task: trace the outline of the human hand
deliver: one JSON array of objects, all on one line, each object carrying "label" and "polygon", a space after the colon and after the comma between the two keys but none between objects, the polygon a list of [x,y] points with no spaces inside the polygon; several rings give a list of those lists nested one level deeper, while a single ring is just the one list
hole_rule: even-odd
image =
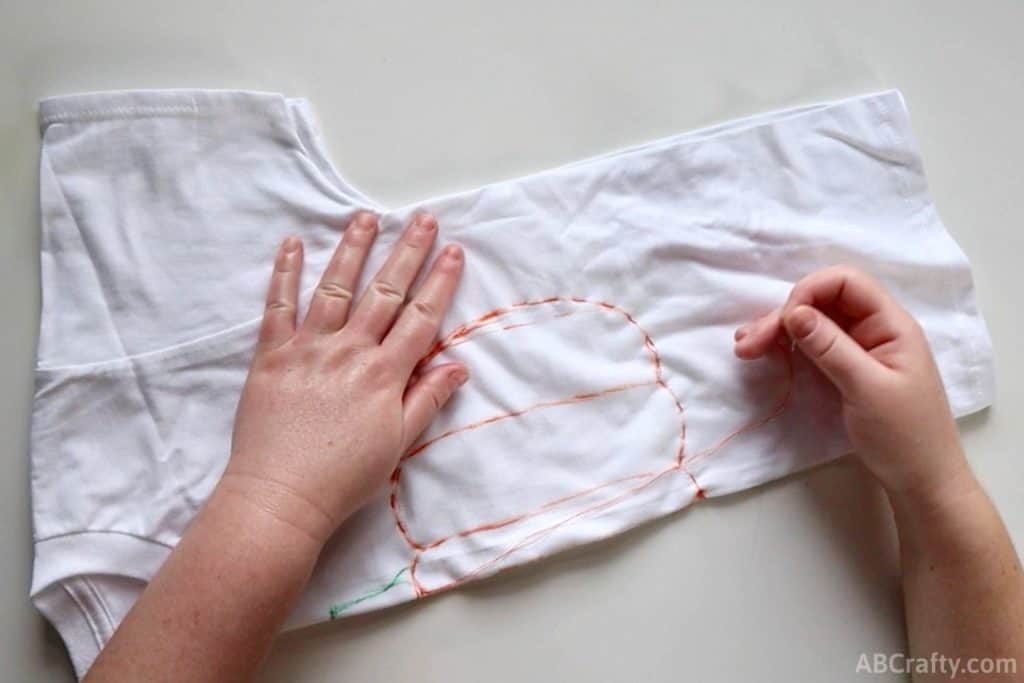
[{"label": "human hand", "polygon": [[892,497],[933,502],[962,482],[972,481],[938,370],[921,327],[876,280],[854,268],[837,265],[809,275],[796,284],[783,306],[736,331],[735,355],[743,359],[761,358],[779,337],[789,337],[840,391],[846,429],[856,453]]},{"label": "human hand", "polygon": [[342,522],[384,484],[400,458],[468,376],[463,365],[445,364],[416,375],[417,364],[434,342],[462,271],[463,255],[458,245],[444,247],[423,284],[406,306],[407,294],[437,236],[437,222],[428,214],[415,217],[348,317],[359,276],[378,229],[375,216],[360,212],[348,226],[314,294],[306,318],[298,325],[296,313],[303,257],[301,240],[291,236],[282,244],[276,257],[256,352],[238,405],[229,463],[218,489],[241,496],[322,544]]}]

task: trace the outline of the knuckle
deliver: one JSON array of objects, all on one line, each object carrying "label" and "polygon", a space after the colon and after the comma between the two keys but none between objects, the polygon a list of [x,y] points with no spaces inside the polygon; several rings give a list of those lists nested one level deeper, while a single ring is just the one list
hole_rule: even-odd
[{"label": "knuckle", "polygon": [[367,353],[363,363],[365,371],[369,377],[386,380],[390,378],[395,369],[395,364],[392,359],[381,353]]},{"label": "knuckle", "polygon": [[275,299],[267,302],[266,309],[269,312],[292,312],[296,307],[289,301],[281,299]]},{"label": "knuckle", "polygon": [[840,343],[840,335],[837,331],[833,330],[823,339],[821,339],[815,351],[815,355],[822,359],[828,358],[836,353]]},{"label": "knuckle", "polygon": [[386,300],[394,302],[404,302],[406,295],[404,291],[388,281],[384,280],[378,280],[373,283],[372,288],[375,293]]},{"label": "knuckle", "polygon": [[837,264],[825,269],[829,274],[842,277],[858,276],[863,272],[855,267],[847,264]]},{"label": "knuckle", "polygon": [[806,297],[811,297],[823,287],[836,282],[847,279],[856,271],[852,267],[844,264],[837,264],[824,267],[805,276],[795,285],[794,291]]},{"label": "knuckle", "polygon": [[329,281],[320,283],[317,289],[317,295],[332,299],[344,301],[350,301],[353,297],[353,292],[348,288],[336,282]]},{"label": "knuckle", "polygon": [[437,314],[437,307],[431,302],[424,300],[414,300],[410,305],[410,307],[414,312],[427,319],[432,320],[436,318]]},{"label": "knuckle", "polygon": [[352,353],[360,354],[368,352],[374,349],[378,346],[378,341],[364,329],[356,328],[347,325],[342,327],[340,331],[335,333],[336,347]]},{"label": "knuckle", "polygon": [[926,346],[928,345],[927,335],[924,329],[918,320],[908,313],[905,313],[905,321],[907,334],[916,341]]},{"label": "knuckle", "polygon": [[278,353],[271,351],[261,356],[253,365],[253,371],[252,376],[256,382],[263,382],[267,381],[277,373],[285,369],[288,363],[286,355],[282,353]]},{"label": "knuckle", "polygon": [[812,275],[819,282],[832,282],[840,280],[850,280],[857,281],[861,279],[865,276],[864,272],[854,266],[847,264],[835,264],[825,268]]},{"label": "knuckle", "polygon": [[449,393],[445,385],[442,384],[434,387],[429,393],[429,397],[435,410],[440,410],[448,400]]}]

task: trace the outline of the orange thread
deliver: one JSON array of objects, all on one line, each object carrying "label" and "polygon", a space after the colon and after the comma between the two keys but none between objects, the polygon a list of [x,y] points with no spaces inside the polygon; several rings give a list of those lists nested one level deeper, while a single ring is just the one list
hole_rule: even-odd
[{"label": "orange thread", "polygon": [[[583,516],[612,506],[640,492],[665,475],[682,469],[680,464],[673,464],[661,471],[652,475],[643,483],[617,496],[576,513],[557,523],[532,533],[528,535],[502,553],[463,576],[435,589],[425,589],[420,585],[419,597],[424,597],[431,594],[452,589],[469,581],[475,576],[520,550],[541,540],[559,528]],[[416,561],[410,567],[410,574],[414,576]],[[703,497],[700,491],[699,486],[697,497]],[[691,474],[690,479],[697,485]]]},{"label": "orange thread", "polygon": [[479,532],[499,529],[526,519],[540,515],[552,508],[575,499],[580,498],[620,483],[652,476],[650,471],[638,474],[626,476],[548,501],[533,511],[516,515],[494,522],[484,524],[442,537],[426,545],[422,545],[413,541],[414,546],[417,550],[424,551],[432,549],[454,538],[463,538]]},{"label": "orange thread", "polygon": [[[491,417],[448,431],[421,444],[405,455],[392,475],[389,502],[398,532],[415,553],[409,567],[410,580],[417,597],[457,587],[521,549],[539,541],[559,528],[583,516],[612,506],[640,492],[664,476],[676,471],[685,473],[694,487],[696,499],[705,499],[705,492],[683,463],[714,454],[739,435],[763,426],[778,417],[786,408],[792,391],[793,369],[791,357],[783,348],[789,376],[786,390],[770,414],[743,426],[722,438],[713,446],[687,458],[685,454],[686,429],[683,406],[662,376],[662,362],[653,339],[628,311],[606,301],[593,301],[578,297],[550,297],[539,300],[521,302],[504,309],[495,309],[455,329],[437,343],[420,362],[420,366],[427,364],[446,349],[465,342],[474,333],[515,310],[563,302],[594,306],[620,315],[643,336],[643,344],[650,358],[654,372],[654,381],[633,383],[537,404]],[[536,409],[588,401],[619,392],[653,384],[665,391],[671,398],[680,418],[679,444],[674,463],[661,471],[632,475],[607,482],[549,501],[533,511],[459,531],[423,544],[412,538],[401,517],[397,498],[403,462],[443,439],[502,420],[519,417]],[[464,538],[477,533],[498,529],[541,514],[559,505],[626,481],[647,478],[642,483],[618,495],[580,511],[561,521],[532,533],[473,571],[438,588],[428,590],[416,579],[416,572],[422,552],[435,548],[454,538]],[[529,322],[504,326],[503,331],[539,323]],[[562,312],[557,317],[571,316],[571,312]]]},{"label": "orange thread", "polygon": [[691,456],[686,460],[690,463],[713,454],[717,452],[736,437],[764,426],[781,415],[789,403],[793,388],[795,371],[790,351],[785,345],[778,344],[787,369],[787,378],[785,390],[773,408],[768,414],[737,429],[722,438],[714,445]]},{"label": "orange thread", "polygon": [[409,566],[409,574],[410,582],[417,597],[423,597],[428,594],[426,588],[425,590],[416,577],[415,572],[416,568],[418,565],[420,556],[417,552]]},{"label": "orange thread", "polygon": [[[401,516],[398,500],[402,463],[422,452],[437,442],[458,434],[511,418],[517,418],[534,410],[594,400],[612,394],[644,386],[655,385],[670,396],[680,418],[680,436],[675,461],[681,468],[685,450],[685,423],[682,417],[684,411],[681,402],[663,379],[660,357],[652,339],[629,312],[606,301],[592,301],[578,297],[549,297],[544,299],[523,301],[504,308],[494,309],[456,328],[437,343],[420,362],[421,367],[446,349],[470,340],[471,335],[481,329],[494,324],[503,316],[514,311],[562,302],[593,306],[620,315],[642,335],[644,347],[650,358],[654,374],[653,382],[637,382],[541,403],[489,417],[448,431],[420,444],[402,457],[396,470],[392,473],[389,503],[399,534],[414,551],[419,552],[436,547],[453,538],[466,537],[472,534],[501,527],[540,514],[556,503],[550,502],[532,512],[449,535],[424,544],[413,538]],[[568,495],[567,500],[586,495],[587,491]],[[611,486],[614,481],[598,486],[588,492]],[[687,473],[699,492],[700,488],[693,477]],[[555,317],[564,317],[572,312],[564,312]]]},{"label": "orange thread", "polygon": [[403,461],[413,457],[437,442],[463,432],[472,430],[511,418],[516,418],[538,409],[589,401],[604,396],[622,392],[641,387],[655,385],[655,382],[639,382],[615,386],[600,391],[578,394],[565,398],[534,404],[525,408],[495,415],[445,432],[431,439],[424,442],[404,455],[400,460]]}]

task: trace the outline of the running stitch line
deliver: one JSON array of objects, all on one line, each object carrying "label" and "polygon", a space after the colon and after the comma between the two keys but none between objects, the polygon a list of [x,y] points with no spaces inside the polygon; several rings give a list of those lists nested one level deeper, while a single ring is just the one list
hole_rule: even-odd
[{"label": "running stitch line", "polygon": [[[446,349],[464,342],[476,331],[494,324],[503,316],[516,310],[563,302],[593,306],[619,314],[641,333],[654,370],[653,382],[630,384],[533,405],[526,408],[490,417],[444,433],[418,446],[403,457],[392,475],[389,502],[398,532],[415,553],[408,568],[410,581],[417,598],[458,587],[518,551],[541,540],[558,529],[585,515],[611,507],[639,493],[666,475],[678,471],[687,475],[695,490],[695,500],[704,499],[705,493],[683,463],[715,454],[738,436],[763,426],[777,418],[787,407],[791,396],[794,374],[790,353],[782,349],[787,368],[788,379],[785,392],[770,413],[735,430],[708,448],[690,457],[685,456],[686,425],[683,417],[684,409],[678,398],[663,379],[661,359],[653,340],[628,311],[604,301],[593,301],[577,297],[552,297],[541,300],[520,302],[504,309],[496,309],[456,328],[436,344],[419,364],[424,366]],[[401,519],[397,497],[403,462],[413,457],[444,438],[502,420],[517,417],[538,408],[592,400],[609,394],[654,384],[670,394],[680,418],[680,442],[674,462],[662,470],[627,476],[549,501],[536,510],[454,533],[425,544],[419,543],[412,538]],[[562,504],[620,483],[634,480],[644,480],[631,489],[582,510],[554,524],[531,533],[495,557],[466,574],[437,588],[427,589],[417,579],[416,572],[422,553],[454,538],[464,538],[474,534],[503,527],[543,513]],[[505,325],[502,330],[514,329],[521,325]]]},{"label": "running stitch line", "polygon": [[[471,335],[488,326],[497,325],[502,317],[517,310],[555,304],[559,302],[590,306],[619,315],[642,335],[644,347],[650,358],[654,378],[647,382],[638,382],[533,405],[525,408],[493,416],[447,432],[421,444],[403,457],[391,478],[390,504],[398,532],[415,553],[410,569],[410,578],[418,598],[428,593],[414,576],[420,553],[457,537],[464,538],[476,533],[503,527],[542,513],[561,504],[627,481],[647,479],[641,486],[630,490],[627,494],[637,492],[670,471],[682,471],[688,476],[696,491],[697,497],[703,497],[703,492],[693,476],[684,468],[685,428],[682,403],[663,379],[661,359],[653,340],[630,313],[620,307],[605,301],[593,301],[578,297],[550,297],[545,299],[521,302],[505,308],[492,310],[455,329],[438,342],[421,361],[421,365],[427,364],[444,350],[467,341]],[[423,544],[412,538],[401,517],[398,502],[398,486],[400,482],[402,462],[417,455],[444,438],[502,420],[518,417],[535,409],[594,400],[603,396],[644,386],[657,386],[669,395],[680,419],[679,443],[672,466],[662,471],[640,473],[595,486],[548,502],[536,510],[498,521],[484,524]],[[518,549],[512,548],[463,579],[467,580],[493,563]],[[589,508],[580,514],[610,506],[625,496],[619,496],[599,504],[598,508]],[[499,331],[513,329],[523,325],[503,325]],[[571,311],[558,314],[556,318],[571,315]],[[564,520],[548,531],[568,522]]]},{"label": "running stitch line", "polygon": [[[684,471],[697,489],[695,500],[705,499],[703,490],[699,487],[692,475],[682,467],[682,462],[678,462],[656,473],[623,478],[595,488],[603,488],[624,480],[648,477],[646,481],[619,495],[578,512],[556,523],[529,534],[501,553],[463,576],[439,587],[427,590],[420,584],[415,574],[420,558],[420,552],[415,556],[410,566],[410,579],[418,597],[424,597],[430,594],[453,589],[471,580],[487,569],[493,566],[522,549],[542,540],[558,529],[588,514],[609,508],[640,492],[664,476],[675,471]],[[685,462],[691,462],[695,459],[712,455],[720,450],[736,437],[765,425],[780,416],[787,406],[791,397],[795,373],[790,350],[779,344],[787,369],[787,378],[786,389],[772,411],[765,416],[733,431],[710,447],[687,458]],[[547,505],[553,506],[560,501],[555,500]],[[566,496],[572,498],[577,496]]]},{"label": "running stitch line", "polygon": [[[685,426],[682,403],[663,379],[661,360],[653,340],[629,312],[609,302],[588,300],[580,297],[551,297],[540,300],[526,301],[490,311],[463,325],[457,327],[437,343],[419,364],[423,366],[444,350],[469,340],[472,335],[489,326],[499,325],[501,318],[515,311],[560,303],[591,306],[620,316],[642,335],[644,347],[650,358],[654,375],[652,381],[631,383],[536,404],[483,419],[446,432],[417,446],[404,456],[392,474],[389,502],[398,532],[414,552],[421,552],[438,546],[454,538],[464,538],[479,532],[500,528],[540,514],[560,503],[584,496],[617,483],[621,480],[605,483],[544,504],[536,510],[461,531],[424,543],[415,540],[402,519],[398,502],[398,495],[403,462],[417,455],[439,441],[460,433],[512,418],[517,418],[534,410],[594,400],[611,394],[647,386],[657,386],[670,396],[680,420],[679,445],[674,459],[679,469],[684,469],[682,465],[685,445]],[[700,497],[703,493],[695,479],[687,472]],[[562,312],[556,318],[564,317],[572,312]],[[643,473],[625,479],[641,478]]]},{"label": "running stitch line", "polygon": [[44,126],[56,123],[64,123],[76,121],[92,121],[108,119],[172,116],[196,115],[200,112],[195,105],[181,105],[179,106],[150,106],[122,107],[103,109],[70,110],[51,113],[41,117],[41,122]]}]

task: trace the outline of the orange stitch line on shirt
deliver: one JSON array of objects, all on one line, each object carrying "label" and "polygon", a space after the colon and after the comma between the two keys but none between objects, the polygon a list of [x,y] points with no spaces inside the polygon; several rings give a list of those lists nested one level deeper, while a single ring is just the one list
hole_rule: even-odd
[{"label": "orange stitch line on shirt", "polygon": [[521,409],[510,411],[485,418],[458,428],[452,429],[422,443],[408,452],[402,457],[401,461],[407,460],[417,455],[439,441],[463,432],[512,418],[518,418],[534,410],[589,401],[601,397],[645,386],[654,386],[656,382],[639,382],[615,386],[599,391],[577,394],[566,398],[537,403]]},{"label": "orange stitch line on shirt", "polygon": [[[670,396],[680,418],[680,431],[679,444],[676,454],[676,463],[681,465],[684,456],[685,442],[685,423],[682,418],[683,408],[678,398],[663,379],[660,357],[651,337],[627,311],[606,301],[592,301],[578,297],[564,298],[556,296],[538,300],[527,300],[513,304],[507,308],[494,309],[469,322],[457,327],[436,344],[420,362],[421,366],[429,362],[440,353],[450,347],[467,341],[472,333],[491,324],[513,310],[536,307],[561,302],[569,302],[580,305],[590,305],[619,314],[642,335],[645,348],[649,355],[654,373],[654,382],[628,384],[537,404],[484,419],[444,433],[421,444],[404,455],[392,476],[389,502],[399,534],[413,550],[417,552],[437,546],[452,538],[461,537],[488,530],[489,525],[456,533],[429,543],[421,543],[415,540],[402,520],[398,502],[398,494],[401,475],[401,463],[441,440],[460,433],[507,419],[516,418],[537,409],[588,401],[622,391],[652,384],[657,386]],[[544,510],[543,506],[538,512],[520,514],[519,519],[535,516]],[[701,494],[695,479],[689,475]],[[556,317],[562,317],[572,312],[565,312]],[[597,487],[604,488],[612,484],[608,483]],[[510,521],[495,528],[514,523]]]},{"label": "orange stitch line on shirt", "polygon": [[780,351],[786,365],[786,372],[787,376],[785,389],[771,411],[767,415],[752,421],[733,431],[708,448],[689,456],[687,462],[691,463],[716,453],[736,437],[764,426],[779,417],[787,408],[792,395],[793,387],[795,380],[795,370],[790,349],[779,343]]},{"label": "orange stitch line on shirt", "polygon": [[557,506],[575,499],[580,498],[612,486],[625,482],[652,476],[651,471],[637,474],[626,476],[549,501],[533,511],[512,516],[505,519],[464,530],[440,538],[426,545],[416,544],[416,548],[421,551],[433,549],[454,538],[463,538],[479,532],[495,530],[539,515]]},{"label": "orange stitch line on shirt", "polygon": [[427,592],[417,579],[415,572],[419,562],[420,554],[417,552],[409,566],[409,578],[415,594],[417,598],[423,597],[427,595]]},{"label": "orange stitch line on shirt", "polygon": [[[783,349],[788,371],[787,389],[771,413],[741,427],[722,438],[713,446],[689,458],[685,457],[685,422],[682,418],[684,411],[682,404],[663,378],[661,359],[653,339],[627,311],[605,301],[596,302],[578,297],[551,297],[542,300],[521,302],[504,309],[496,309],[456,329],[436,345],[424,363],[457,342],[462,343],[471,334],[512,310],[567,301],[577,304],[591,305],[620,314],[643,335],[645,348],[650,355],[655,377],[654,384],[670,395],[680,417],[680,443],[674,463],[662,471],[627,476],[549,501],[533,511],[460,531],[426,544],[420,544],[412,538],[400,516],[397,499],[401,463],[392,476],[392,488],[389,502],[400,534],[415,552],[410,567],[410,579],[417,597],[456,587],[527,546],[539,541],[559,528],[583,516],[612,506],[640,492],[665,475],[677,471],[685,473],[695,489],[695,498],[702,499],[707,496],[693,475],[683,463],[714,454],[739,435],[761,427],[778,417],[787,407],[792,389],[794,371],[788,349]],[[534,532],[471,572],[439,588],[426,590],[415,576],[422,552],[436,547],[453,538],[464,538],[474,534],[501,528],[540,514],[559,505],[620,483],[646,477],[647,480],[623,493],[584,509],[557,523]],[[595,392],[579,394],[569,398],[539,404],[483,420],[443,434],[421,445],[401,460],[411,457],[440,440],[464,431],[512,417],[518,417],[536,408],[593,400],[602,396],[653,383],[637,383]],[[523,325],[510,325],[503,329],[514,329]],[[566,312],[555,317],[562,317],[572,313]]]},{"label": "orange stitch line on shirt", "polygon": [[[418,564],[418,556],[410,566],[410,575],[418,587],[418,597],[424,597],[434,593],[450,590],[470,581],[476,576],[490,567],[500,562],[514,553],[541,540],[561,527],[583,516],[615,505],[630,497],[639,493],[665,475],[678,471],[685,471],[680,464],[674,464],[652,475],[643,483],[617,496],[573,514],[557,523],[544,528],[530,534],[497,556],[468,573],[440,587],[432,589],[424,589],[415,578],[415,569]],[[697,497],[702,499],[701,491],[698,485]],[[691,474],[690,479],[697,485]]]},{"label": "orange stitch line on shirt", "polygon": [[[575,303],[594,303],[584,299],[574,298],[570,300],[559,297],[550,297],[539,300],[526,300],[513,304],[505,309],[495,309],[486,313],[471,321],[455,328],[444,338],[435,343],[428,353],[420,361],[417,367],[421,367],[427,364],[440,353],[450,347],[457,345],[474,332],[493,323],[500,317],[513,311],[561,302],[571,301]],[[573,314],[570,310],[554,317],[559,318]],[[636,324],[627,314],[627,319]],[[625,311],[619,310],[618,312],[625,314]],[[527,324],[539,324],[537,323],[523,323]]]},{"label": "orange stitch line on shirt", "polygon": [[[681,421],[679,446],[676,455],[676,463],[681,465],[685,447],[685,423],[682,419],[683,410],[681,402],[663,379],[660,357],[651,337],[627,311],[606,301],[597,302],[578,297],[565,298],[556,296],[538,300],[526,300],[512,305],[504,309],[494,309],[465,324],[459,326],[436,344],[422,361],[420,365],[427,363],[440,353],[455,344],[464,342],[474,332],[492,323],[512,310],[534,307],[562,302],[593,306],[619,314],[642,335],[645,347],[650,357],[655,377],[653,383],[670,395]],[[414,456],[438,441],[469,429],[473,429],[502,420],[520,416],[535,409],[592,400],[608,394],[644,385],[648,383],[638,383],[610,388],[600,392],[592,392],[554,401],[546,402],[482,420],[458,429],[452,430],[418,446],[403,457],[402,461]],[[422,544],[413,539],[401,518],[397,497],[400,480],[401,460],[399,466],[392,475],[389,505],[395,518],[397,531],[416,552],[427,546],[436,547],[439,543]],[[455,534],[448,539],[461,535]]]},{"label": "orange stitch line on shirt", "polygon": [[[519,417],[534,410],[589,401],[605,396],[645,386],[654,386],[655,382],[643,382],[612,387],[599,392],[581,393],[565,399],[535,404],[526,408],[489,417],[443,433],[417,446],[401,458],[400,463],[414,457],[439,441],[461,433],[472,430],[507,419]],[[436,547],[455,537],[465,537],[477,532],[488,530],[486,525],[470,530],[455,533],[428,543],[421,543],[412,538],[399,513],[398,494],[402,468],[400,464],[392,473],[390,480],[391,485],[389,504],[395,519],[397,529],[407,544],[415,550],[421,551]],[[498,528],[542,513],[546,507],[553,505],[556,501],[551,501],[532,513],[525,513],[512,520],[493,528]],[[613,481],[566,497],[567,500],[617,483]]]},{"label": "orange stitch line on shirt", "polygon": [[[445,350],[456,347],[471,341],[478,335],[471,334],[490,325],[481,325],[480,327],[469,330],[459,330],[457,336],[449,340],[441,340],[435,343],[427,354],[417,363],[417,369],[423,368],[438,355]],[[550,321],[533,321],[506,325],[494,331],[497,332],[510,331],[516,329],[543,324]],[[572,310],[552,316],[552,320],[568,317],[574,314]]]},{"label": "orange stitch line on shirt", "polygon": [[[691,472],[684,467],[681,460],[677,463],[655,474],[634,475],[593,489],[599,489],[626,480],[649,477],[647,481],[615,497],[582,510],[559,522],[531,533],[503,552],[465,575],[439,587],[429,590],[420,586],[419,597],[456,588],[518,551],[541,540],[563,526],[585,515],[610,507],[640,492],[665,475],[678,470],[686,474],[696,490],[695,495],[696,499],[703,499],[707,496]],[[788,349],[780,345],[787,368],[787,377],[786,388],[781,397],[769,414],[751,422],[725,436],[714,445],[688,458],[687,462],[714,454],[739,435],[764,426],[781,415],[787,406],[792,394],[794,379],[794,366]],[[414,562],[410,567],[410,574],[415,575],[415,566],[419,562]],[[563,501],[553,501],[546,507],[552,507]]]},{"label": "orange stitch line on shirt", "polygon": [[479,323],[484,323],[488,321],[501,316],[507,312],[503,309],[496,309],[478,318],[477,321]]}]

